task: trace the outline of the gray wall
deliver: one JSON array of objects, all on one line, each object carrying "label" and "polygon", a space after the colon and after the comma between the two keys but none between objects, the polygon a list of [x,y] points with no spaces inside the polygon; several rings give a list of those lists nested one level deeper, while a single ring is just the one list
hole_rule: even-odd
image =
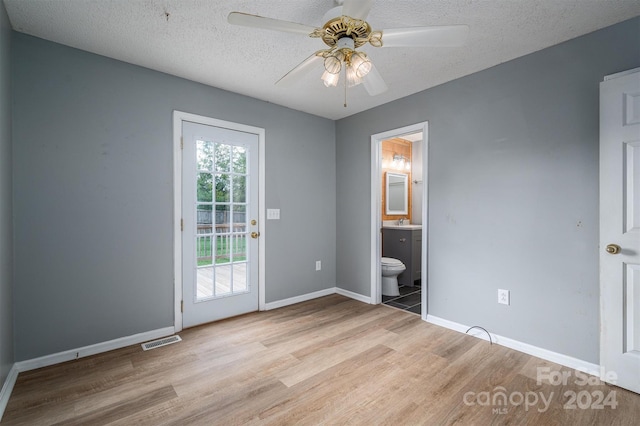
[{"label": "gray wall", "polygon": [[14,361],[13,328],[13,303],[12,298],[13,276],[13,233],[12,210],[12,168],[11,159],[12,155],[11,138],[11,100],[10,53],[11,30],[4,4],[0,1],[0,389]]},{"label": "gray wall", "polygon": [[[605,75],[640,66],[640,17],[341,120],[336,123],[337,203],[337,274],[339,287],[369,296],[370,292],[369,254],[370,240],[370,135],[422,121],[429,120],[429,235],[428,278],[429,314],[463,324],[484,326],[491,332],[598,364],[599,356],[598,202],[599,83]],[[497,305],[497,288],[511,289],[511,306]]]},{"label": "gray wall", "polygon": [[[270,302],[335,286],[335,127],[334,122],[17,33],[13,36],[13,117],[15,248],[15,360],[23,360],[173,325],[172,110],[178,110],[266,128],[266,207],[281,209],[281,220],[266,223],[266,302]],[[315,260],[323,260],[323,271],[315,272]]]}]

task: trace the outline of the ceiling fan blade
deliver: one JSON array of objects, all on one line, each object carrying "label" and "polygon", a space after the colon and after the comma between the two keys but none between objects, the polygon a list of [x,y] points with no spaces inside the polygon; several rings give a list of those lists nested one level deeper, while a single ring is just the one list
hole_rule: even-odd
[{"label": "ceiling fan blade", "polygon": [[370,96],[375,96],[384,92],[389,89],[382,77],[372,63],[371,68],[367,75],[363,77],[363,84]]},{"label": "ceiling fan blade", "polygon": [[250,27],[294,33],[304,35],[309,35],[317,28],[302,24],[254,15],[238,12],[231,12],[228,16],[227,20],[230,24]]},{"label": "ceiling fan blade", "polygon": [[373,0],[344,0],[343,7],[342,11],[343,15],[348,16],[355,19],[366,20],[372,6]]},{"label": "ceiling fan blade", "polygon": [[307,58],[277,81],[275,84],[282,87],[289,87],[298,79],[309,73],[310,71],[314,69],[315,65],[324,60],[322,56],[319,56],[319,53],[323,52],[322,50],[313,54]]},{"label": "ceiling fan blade", "polygon": [[406,28],[388,29],[382,31],[382,39],[383,47],[411,47],[434,46],[452,47],[464,45],[467,39],[469,27],[465,25],[453,25],[449,26],[411,27]]}]

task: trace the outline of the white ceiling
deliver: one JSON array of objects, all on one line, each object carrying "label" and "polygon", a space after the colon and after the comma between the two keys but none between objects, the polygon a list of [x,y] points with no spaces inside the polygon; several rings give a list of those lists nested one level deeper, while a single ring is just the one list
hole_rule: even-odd
[{"label": "white ceiling", "polygon": [[238,11],[321,27],[323,14],[335,5],[334,0],[240,0],[4,0],[12,26],[17,31],[77,48],[331,119],[338,119],[426,89],[639,15],[640,0],[422,0],[374,1],[368,20],[374,30],[412,26],[467,24],[470,28],[468,43],[462,48],[377,48],[367,45],[363,47],[389,86],[389,91],[371,98],[361,85],[348,90],[348,108],[343,107],[344,87],[325,88],[320,79],[322,66],[289,89],[273,85],[277,80],[312,53],[325,46],[321,40],[278,32],[234,26],[227,23],[226,18],[230,11]]}]

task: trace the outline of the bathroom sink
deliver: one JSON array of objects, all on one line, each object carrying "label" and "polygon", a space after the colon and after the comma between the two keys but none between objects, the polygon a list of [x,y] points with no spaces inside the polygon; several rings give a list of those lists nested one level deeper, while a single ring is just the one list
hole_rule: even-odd
[{"label": "bathroom sink", "polygon": [[385,224],[384,226],[383,224],[383,228],[392,229],[406,229],[410,230],[421,229],[423,225],[419,224],[406,224],[400,225],[396,224],[390,225]]}]

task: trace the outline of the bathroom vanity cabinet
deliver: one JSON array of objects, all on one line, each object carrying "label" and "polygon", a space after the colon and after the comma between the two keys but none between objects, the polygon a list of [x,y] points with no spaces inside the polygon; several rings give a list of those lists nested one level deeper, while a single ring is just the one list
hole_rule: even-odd
[{"label": "bathroom vanity cabinet", "polygon": [[421,285],[415,282],[421,279],[421,266],[422,232],[422,228],[415,228],[409,229],[400,226],[396,227],[383,227],[382,234],[382,256],[385,257],[395,258],[403,262],[407,269],[398,276],[398,283],[402,285],[410,285],[408,286]]}]

